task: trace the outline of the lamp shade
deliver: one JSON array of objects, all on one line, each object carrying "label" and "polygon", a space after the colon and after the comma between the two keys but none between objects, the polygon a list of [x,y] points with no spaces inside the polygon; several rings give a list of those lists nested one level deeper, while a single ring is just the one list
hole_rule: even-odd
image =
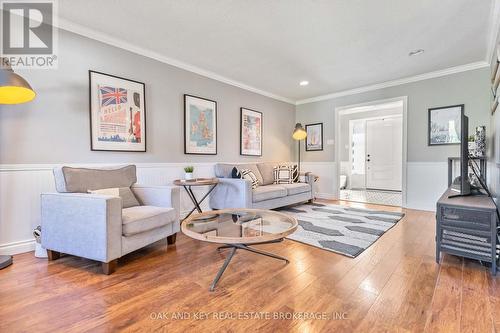
[{"label": "lamp shade", "polygon": [[34,99],[36,95],[34,91],[26,80],[19,75],[14,72],[9,64],[4,57],[0,61],[0,104],[18,104],[28,102]]},{"label": "lamp shade", "polygon": [[295,124],[295,128],[292,135],[293,139],[298,140],[302,140],[306,138],[307,134],[303,127],[300,123]]}]

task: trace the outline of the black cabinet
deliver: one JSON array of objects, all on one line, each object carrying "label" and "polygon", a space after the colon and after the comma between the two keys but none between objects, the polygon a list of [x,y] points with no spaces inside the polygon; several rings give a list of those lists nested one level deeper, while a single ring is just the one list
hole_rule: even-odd
[{"label": "black cabinet", "polygon": [[496,276],[497,259],[497,221],[496,206],[488,196],[471,196],[448,198],[453,193],[449,188],[441,197],[437,203],[436,220],[436,262],[440,263],[440,253],[445,252],[455,255],[491,263],[491,273]]}]

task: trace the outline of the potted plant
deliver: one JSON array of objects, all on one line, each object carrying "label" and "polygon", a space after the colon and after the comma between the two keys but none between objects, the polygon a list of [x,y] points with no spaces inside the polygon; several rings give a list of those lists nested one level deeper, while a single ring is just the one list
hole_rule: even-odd
[{"label": "potted plant", "polygon": [[184,166],[185,176],[185,180],[191,180],[193,179],[193,175],[194,167],[192,166],[186,166],[185,168]]}]

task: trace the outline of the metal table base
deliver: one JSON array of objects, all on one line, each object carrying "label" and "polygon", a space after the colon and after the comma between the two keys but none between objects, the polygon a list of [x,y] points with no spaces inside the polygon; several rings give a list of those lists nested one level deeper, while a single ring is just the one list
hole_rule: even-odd
[{"label": "metal table base", "polygon": [[[289,260],[285,258],[269,252],[257,249],[251,247],[246,244],[226,244],[217,248],[217,250],[225,249],[227,248],[231,249],[229,254],[226,258],[224,263],[218,272],[211,285],[209,290],[214,291],[217,284],[230,262],[236,251],[238,249],[249,251],[258,254],[285,261],[288,265]],[[253,245],[268,244],[282,242],[283,238],[271,241],[250,244]]]},{"label": "metal table base", "polygon": [[202,213],[202,210],[200,206],[201,204],[209,195],[215,188],[217,184],[212,185],[211,187],[205,195],[198,201],[194,194],[192,190],[191,185],[187,184],[186,185],[182,185],[187,193],[189,197],[194,205],[194,208],[184,217],[183,221],[186,219],[197,209],[198,213]]}]

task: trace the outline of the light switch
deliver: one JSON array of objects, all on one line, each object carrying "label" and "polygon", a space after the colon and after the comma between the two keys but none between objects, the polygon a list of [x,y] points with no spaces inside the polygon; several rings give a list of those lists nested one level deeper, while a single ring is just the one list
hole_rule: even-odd
[{"label": "light switch", "polygon": [[326,141],[327,145],[334,145],[334,140],[333,139],[329,139]]}]

